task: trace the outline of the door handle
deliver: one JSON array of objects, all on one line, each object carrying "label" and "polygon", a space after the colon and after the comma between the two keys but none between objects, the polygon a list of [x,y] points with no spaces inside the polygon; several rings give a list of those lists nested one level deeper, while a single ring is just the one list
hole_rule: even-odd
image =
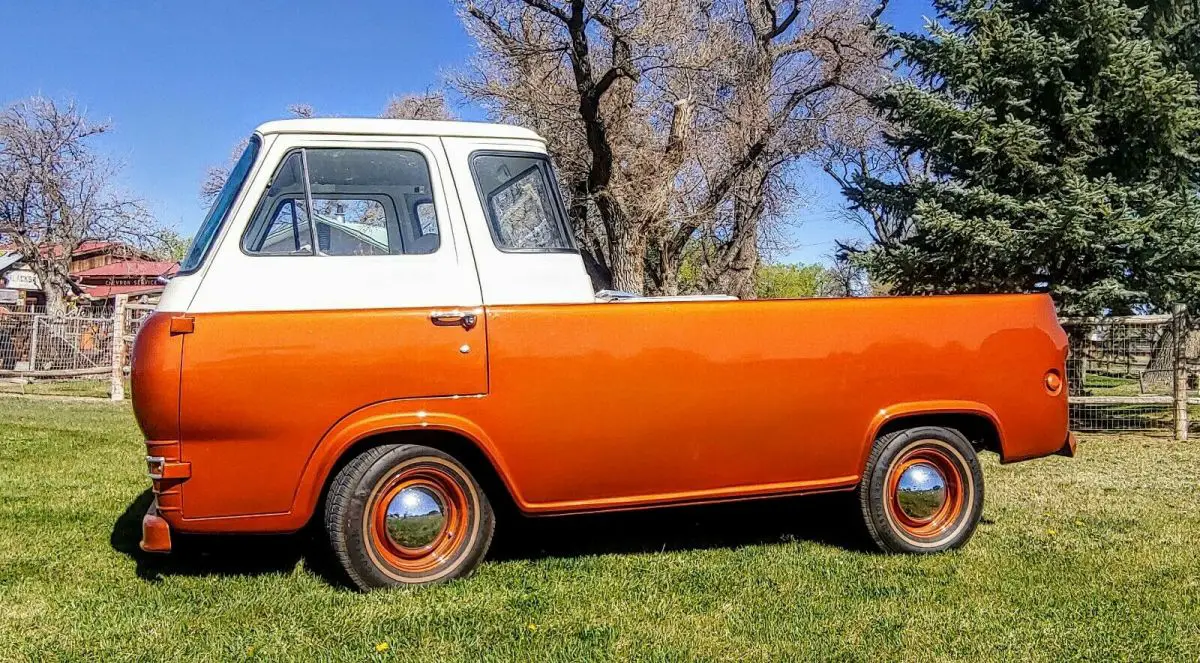
[{"label": "door handle", "polygon": [[464,329],[469,330],[475,327],[478,321],[477,313],[473,311],[456,310],[434,311],[430,312],[430,318],[433,324],[439,326],[462,326]]}]

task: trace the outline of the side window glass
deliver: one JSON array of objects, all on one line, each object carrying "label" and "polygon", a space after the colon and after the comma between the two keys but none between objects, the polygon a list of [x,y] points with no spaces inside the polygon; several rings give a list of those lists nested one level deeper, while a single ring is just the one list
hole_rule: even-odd
[{"label": "side window glass", "polygon": [[528,251],[546,251],[573,250],[555,195],[547,160],[538,156],[479,154],[472,159],[472,167],[495,243],[501,250]]},{"label": "side window glass", "polygon": [[[323,256],[359,256],[425,254],[436,252],[440,245],[437,215],[431,196],[431,179],[426,161],[420,153],[408,150],[304,148],[291,153],[279,169],[243,238],[243,248],[247,253],[261,255],[313,255],[315,234],[315,254]],[[424,208],[409,202],[424,201]]]},{"label": "side window glass", "polygon": [[387,218],[384,203],[374,199],[336,198],[314,198],[316,226],[319,245],[323,254],[339,256],[352,255],[387,255],[391,253],[387,227]]},{"label": "side window glass", "polygon": [[436,212],[433,201],[426,198],[415,203],[412,207],[412,214],[413,232],[416,238],[412,253],[431,253],[439,246],[440,240]]},{"label": "side window glass", "polygon": [[283,198],[279,202],[266,230],[266,234],[260,250],[262,254],[279,255],[311,255],[312,251],[311,236],[304,198]]},{"label": "side window glass", "polygon": [[436,212],[432,201],[420,201],[414,207],[415,213],[421,234],[438,234]]},{"label": "side window glass", "polygon": [[292,152],[278,170],[256,212],[255,217],[243,238],[243,247],[247,252],[265,255],[312,255],[311,227],[308,219],[304,188],[302,156],[299,152]]}]

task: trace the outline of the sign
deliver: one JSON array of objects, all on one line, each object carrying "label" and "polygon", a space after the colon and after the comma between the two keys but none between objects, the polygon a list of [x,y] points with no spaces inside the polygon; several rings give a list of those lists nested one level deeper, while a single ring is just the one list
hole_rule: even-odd
[{"label": "sign", "polygon": [[22,269],[9,271],[5,276],[5,287],[20,290],[41,290],[38,278],[31,270]]},{"label": "sign", "polygon": [[9,289],[0,289],[0,304],[16,304],[19,300],[19,294],[17,290]]}]

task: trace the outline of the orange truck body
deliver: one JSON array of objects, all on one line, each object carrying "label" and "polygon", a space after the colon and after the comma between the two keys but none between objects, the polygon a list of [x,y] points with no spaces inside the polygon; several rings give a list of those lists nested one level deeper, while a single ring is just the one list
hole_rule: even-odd
[{"label": "orange truck body", "polygon": [[[559,195],[544,140],[524,128],[473,123],[334,118],[266,122],[252,135],[153,314],[141,326],[132,355],[132,392],[156,499],[143,520],[143,549],[169,552],[172,532],[292,532],[310,523],[324,499],[324,525],[343,566],[361,588],[461,577],[483,558],[495,524],[490,503],[504,500],[530,516],[858,489],[877,543],[894,552],[938,551],[964,544],[980,518],[983,486],[976,451],[993,450],[1008,462],[1073,451],[1063,379],[1067,340],[1048,295],[1022,295],[743,301],[718,295],[650,298],[594,289]],[[432,538],[409,537],[424,522]]]},{"label": "orange truck body", "polygon": [[312,517],[333,471],[356,447],[383,434],[438,431],[471,448],[488,463],[518,509],[528,514],[556,514],[851,489],[859,482],[872,441],[887,428],[923,421],[952,421],[1008,463],[1073,450],[1063,376],[1067,342],[1050,298],[1041,294],[931,297],[757,301],[683,301],[483,306],[473,327],[431,325],[429,308],[209,313],[156,312],[143,325],[133,350],[133,404],[150,456],[162,459],[151,471],[158,507],[147,526],[147,548],[169,548],[169,529],[182,532],[288,532],[302,528]]}]

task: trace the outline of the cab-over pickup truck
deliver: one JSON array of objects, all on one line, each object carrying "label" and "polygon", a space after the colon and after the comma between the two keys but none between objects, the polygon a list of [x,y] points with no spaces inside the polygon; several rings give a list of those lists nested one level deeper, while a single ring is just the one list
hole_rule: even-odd
[{"label": "cab-over pickup truck", "polygon": [[317,520],[350,579],[361,589],[441,581],[468,574],[487,553],[500,503],[526,515],[565,514],[834,491],[857,491],[868,535],[885,551],[927,553],[963,546],[977,526],[983,503],[983,479],[977,454],[986,450],[1009,462],[1074,451],[1063,379],[1067,341],[1048,296],[1035,295],[750,301],[721,297],[646,298],[594,292],[572,238],[543,140],[525,129],[491,124],[359,119],[307,119],[264,123],[253,135],[154,312],[141,327],[133,350],[132,389],[155,498],[143,521],[143,550],[170,552],[173,533],[290,532]]}]

